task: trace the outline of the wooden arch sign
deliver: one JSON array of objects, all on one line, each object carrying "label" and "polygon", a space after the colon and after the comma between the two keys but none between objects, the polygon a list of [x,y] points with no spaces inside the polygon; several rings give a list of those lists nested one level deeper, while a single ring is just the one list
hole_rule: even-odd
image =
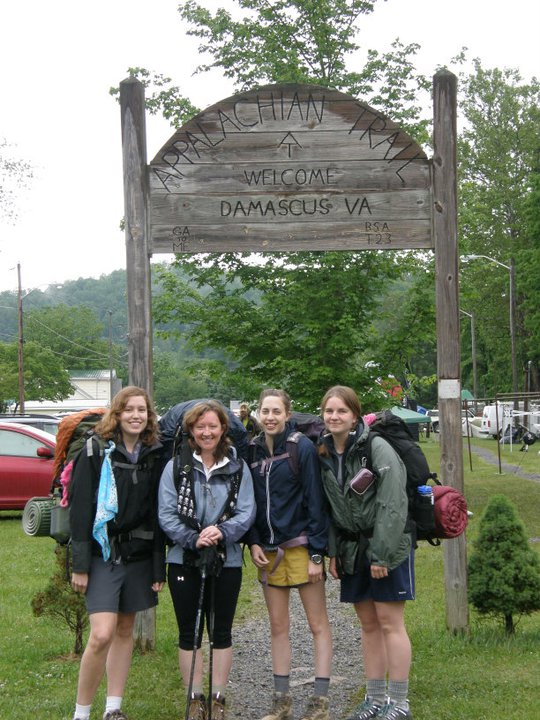
[{"label": "wooden arch sign", "polygon": [[[434,248],[435,260],[441,473],[443,482],[463,491],[463,454],[461,427],[457,210],[457,77],[443,69],[433,77],[433,162],[394,122],[364,104],[340,92],[312,85],[274,85],[235,95],[208,108],[175,133],[148,166],[146,162],[145,107],[144,86],[133,77],[120,82],[123,159],[128,311],[128,355],[130,383],[152,390],[151,253],[164,252],[319,250]],[[468,615],[465,535],[444,544],[447,626],[456,632],[468,628]]]},{"label": "wooden arch sign", "polygon": [[421,148],[389,118],[342,92],[314,85],[279,84],[239,94],[216,103],[186,123],[167,142],[148,166],[149,208],[149,252],[201,252],[433,248],[430,162]]}]

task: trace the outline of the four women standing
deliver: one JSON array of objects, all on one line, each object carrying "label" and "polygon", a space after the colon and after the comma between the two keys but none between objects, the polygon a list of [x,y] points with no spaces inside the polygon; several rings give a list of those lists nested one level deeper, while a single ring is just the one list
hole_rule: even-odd
[{"label": "four women standing", "polygon": [[[72,490],[73,588],[86,593],[91,632],[81,664],[75,720],[85,720],[105,670],[108,678],[106,720],[126,720],[120,708],[131,659],[134,614],[155,604],[164,579],[164,544],[157,520],[172,544],[167,555],[169,586],[179,628],[179,664],[183,682],[190,691],[186,719],[206,720],[208,709],[215,720],[225,719],[225,692],[232,661],[231,630],[242,580],[242,542],[249,544],[252,559],[257,568],[270,619],[274,692],[271,711],[262,720],[292,720],[290,623],[289,606],[290,588],[298,588],[314,643],[315,689],[301,720],[329,720],[327,696],[331,670],[332,642],[326,606],[324,555],[330,556],[329,574],[341,580],[341,601],[353,603],[362,628],[366,697],[347,720],[411,720],[407,697],[411,647],[404,623],[404,602],[414,597],[413,548],[407,521],[406,471],[395,451],[379,436],[369,440],[369,428],[362,420],[360,402],[351,387],[335,386],[326,393],[320,406],[327,431],[320,440],[318,457],[314,444],[290,425],[291,402],[284,390],[263,390],[258,408],[262,432],[251,441],[250,470],[230,446],[228,417],[221,404],[211,400],[197,403],[184,416],[184,451],[167,465],[161,477],[158,510],[157,489],[159,471],[156,417],[144,390],[127,387],[114,398],[109,412],[96,428],[98,437],[109,443],[104,455],[99,440],[92,440],[76,461]],[[210,698],[203,694],[203,661],[199,651],[205,620],[211,640]],[[109,509],[115,492],[118,500],[111,515]]]}]

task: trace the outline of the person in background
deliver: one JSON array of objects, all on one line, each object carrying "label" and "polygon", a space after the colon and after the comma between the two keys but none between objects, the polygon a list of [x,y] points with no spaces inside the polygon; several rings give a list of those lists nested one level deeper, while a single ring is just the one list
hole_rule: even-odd
[{"label": "person in background", "polygon": [[242,403],[239,408],[239,412],[240,418],[245,428],[248,435],[248,439],[250,442],[252,438],[257,435],[261,432],[261,428],[257,420],[251,413],[249,405],[246,403]]},{"label": "person in background", "polygon": [[370,429],[362,420],[361,404],[354,390],[345,386],[334,386],[328,390],[321,402],[321,411],[327,432],[320,440],[319,449],[322,483],[331,509],[330,556],[329,573],[341,581],[341,601],[353,604],[362,629],[362,646],[366,684],[365,699],[346,720],[368,720],[373,717],[388,720],[413,720],[407,699],[411,659],[411,645],[404,621],[405,600],[414,599],[414,555],[412,538],[407,526],[408,510],[405,467],[393,448],[382,438],[374,436],[371,442],[371,468],[366,467],[366,446]]},{"label": "person in background", "polygon": [[136,613],[155,606],[165,579],[165,540],[157,521],[157,496],[161,466],[160,445],[157,433],[157,418],[147,393],[141,387],[129,386],[122,389],[112,400],[111,407],[95,427],[95,435],[81,450],[74,463],[70,492],[70,515],[73,569],[70,583],[76,592],[85,593],[90,622],[90,633],[80,666],[76,705],[73,717],[77,720],[88,720],[92,703],[103,676],[107,674],[107,694],[104,720],[128,720],[121,706],[131,662],[133,646],[133,631]]},{"label": "person in background", "polygon": [[263,720],[293,720],[290,688],[291,648],[289,637],[290,624],[289,603],[291,588],[298,588],[314,643],[315,667],[314,692],[302,716],[302,720],[329,720],[328,699],[332,653],[332,640],[326,605],[324,559],[328,536],[328,519],[315,446],[307,437],[300,435],[297,444],[297,467],[293,467],[287,445],[287,439],[292,429],[288,422],[291,410],[291,399],[282,389],[267,389],[260,394],[259,416],[263,432],[252,441],[253,456],[250,465],[253,477],[257,512],[255,522],[247,538],[253,562],[257,567],[270,619],[272,661],[274,685],[272,708]]},{"label": "person in background", "polygon": [[[170,459],[164,470],[159,488],[159,519],[162,529],[173,544],[167,556],[169,587],[179,628],[179,666],[184,685],[189,689],[189,720],[206,720],[210,702],[212,720],[225,720],[225,693],[232,662],[232,627],[242,580],[242,549],[239,542],[253,522],[255,511],[252,479],[247,464],[237,457],[228,437],[229,425],[227,413],[221,404],[212,400],[204,400],[187,410],[183,419],[183,428],[190,446],[182,448],[181,453],[187,450],[193,476],[182,459],[179,464]],[[207,699],[203,693],[203,654],[197,651],[193,665],[194,642],[201,589],[207,626],[211,628],[211,616],[214,612],[212,696]],[[196,645],[198,650],[201,646],[204,622],[200,623]],[[213,558],[212,567],[208,567],[208,558]]]}]

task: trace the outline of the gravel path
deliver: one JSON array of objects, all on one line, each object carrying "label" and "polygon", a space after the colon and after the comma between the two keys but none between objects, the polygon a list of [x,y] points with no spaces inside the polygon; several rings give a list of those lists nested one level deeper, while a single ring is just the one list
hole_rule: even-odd
[{"label": "gravel path", "polygon": [[[256,619],[236,624],[233,631],[234,653],[233,666],[230,678],[228,719],[233,720],[258,720],[269,712],[273,690],[269,625],[264,604]],[[355,702],[355,694],[359,689],[362,678],[362,661],[360,651],[360,629],[352,605],[339,603],[339,583],[329,577],[326,583],[328,611],[333,632],[334,654],[333,668],[329,695],[331,720],[337,720],[346,716],[346,712]],[[313,652],[311,638],[298,592],[294,589],[291,593],[291,640],[292,648],[291,693],[293,697],[294,720],[298,720],[312,691],[313,683]]]},{"label": "gravel path", "polygon": [[[521,454],[518,447],[515,447],[516,463],[509,463],[505,462],[501,463],[501,468],[504,473],[513,474],[521,478],[540,482],[540,473],[528,473],[521,469],[520,458]],[[495,452],[490,449],[471,445],[471,450],[473,454],[477,455],[487,462],[498,467],[498,457],[497,452]],[[531,450],[530,452],[535,452],[535,450]],[[539,459],[539,468],[540,466],[540,457]],[[468,457],[465,461],[468,462]]]}]

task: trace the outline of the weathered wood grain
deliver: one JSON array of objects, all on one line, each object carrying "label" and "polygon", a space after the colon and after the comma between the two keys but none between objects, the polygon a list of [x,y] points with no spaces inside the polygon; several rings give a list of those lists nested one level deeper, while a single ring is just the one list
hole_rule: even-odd
[{"label": "weathered wood grain", "polygon": [[[394,248],[431,248],[431,166],[422,149],[392,121],[367,106],[339,92],[310,85],[271,86],[228,98],[204,111],[177,131],[157,154],[147,170],[150,199],[151,252],[201,251],[333,249],[343,242],[348,250],[384,244]],[[378,236],[374,241],[370,227],[374,222]]]}]

